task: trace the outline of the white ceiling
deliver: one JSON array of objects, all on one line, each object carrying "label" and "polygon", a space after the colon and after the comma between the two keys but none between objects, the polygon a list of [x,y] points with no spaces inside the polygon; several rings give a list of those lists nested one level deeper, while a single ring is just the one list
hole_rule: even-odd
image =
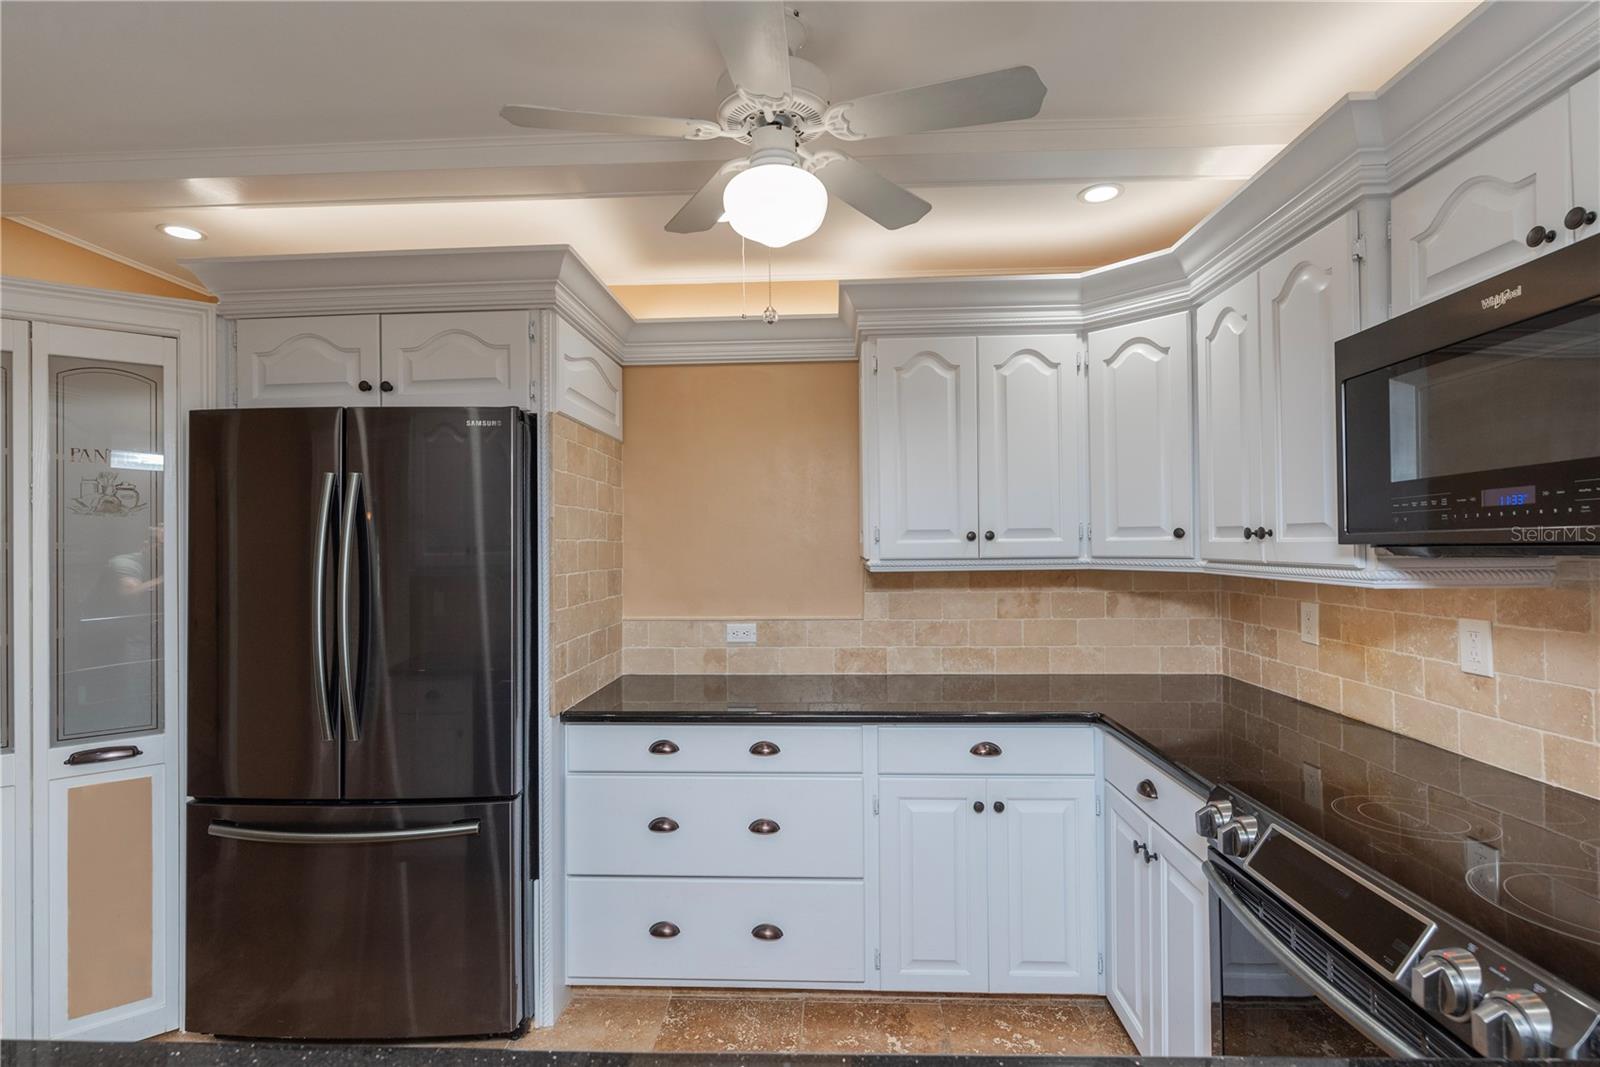
[{"label": "white ceiling", "polygon": [[[570,242],[610,284],[725,280],[738,276],[738,239],[723,227],[702,235],[667,235],[660,226],[736,145],[520,132],[497,119],[500,104],[522,103],[699,117],[715,115],[720,62],[696,3],[23,3],[0,3],[0,162],[5,212],[187,279],[179,256]],[[885,232],[836,202],[820,234],[774,255],[778,278],[897,277],[932,273],[1075,270],[1168,245],[1346,92],[1375,90],[1475,6],[1437,3],[798,2],[809,34],[802,55],[828,72],[836,100],[1024,63],[1037,67],[1049,91],[1039,118],[1006,126],[854,143],[846,148],[935,205],[927,219],[901,231]],[[1083,206],[1074,195],[1089,181],[1124,181],[1129,194],[1109,205]],[[155,232],[164,220],[198,225],[207,242],[182,245]]]}]

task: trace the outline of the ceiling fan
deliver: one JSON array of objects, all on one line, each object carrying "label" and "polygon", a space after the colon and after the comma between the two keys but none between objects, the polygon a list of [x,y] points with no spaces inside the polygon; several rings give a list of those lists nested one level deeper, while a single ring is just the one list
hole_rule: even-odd
[{"label": "ceiling fan", "polygon": [[727,67],[718,87],[726,93],[715,120],[625,115],[517,105],[502,107],[500,115],[517,126],[539,129],[627,134],[698,140],[729,138],[751,146],[750,155],[725,162],[665,226],[671,233],[704,232],[725,218],[741,236],[778,248],[815,233],[824,218],[830,193],[888,229],[897,229],[923,218],[932,205],[841,152],[810,147],[824,133],[840,140],[857,140],[1032,118],[1039,112],[1046,89],[1033,67],[1021,66],[916,88],[880,93],[830,105],[826,78],[816,66],[790,53],[804,43],[804,27],[793,9],[777,0],[712,2],[702,5]]}]

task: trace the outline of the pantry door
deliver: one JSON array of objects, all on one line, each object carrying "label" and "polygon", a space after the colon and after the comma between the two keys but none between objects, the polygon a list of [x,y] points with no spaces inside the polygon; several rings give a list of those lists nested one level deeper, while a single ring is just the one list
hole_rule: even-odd
[{"label": "pantry door", "polygon": [[145,1038],[178,1026],[178,940],[181,929],[179,754],[174,750],[181,707],[178,634],[181,552],[176,452],[179,412],[174,339],[35,322],[32,334],[33,546],[32,563],[34,815],[34,1028],[36,1037],[121,1040]]},{"label": "pantry door", "polygon": [[29,425],[27,401],[29,355],[28,322],[0,319],[0,499],[0,585],[4,598],[0,603],[0,676],[0,824],[0,1038],[19,1039],[32,1037],[31,809],[28,612],[26,571],[20,581],[17,567],[28,563],[28,501]]}]

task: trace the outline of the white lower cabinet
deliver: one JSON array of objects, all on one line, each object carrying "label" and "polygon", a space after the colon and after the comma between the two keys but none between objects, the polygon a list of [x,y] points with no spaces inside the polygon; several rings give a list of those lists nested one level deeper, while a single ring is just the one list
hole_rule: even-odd
[{"label": "white lower cabinet", "polygon": [[1106,788],[1106,990],[1109,1001],[1141,1054],[1149,1056],[1207,1056],[1211,1054],[1211,903],[1200,860],[1148,816],[1144,809],[1113,787]]}]

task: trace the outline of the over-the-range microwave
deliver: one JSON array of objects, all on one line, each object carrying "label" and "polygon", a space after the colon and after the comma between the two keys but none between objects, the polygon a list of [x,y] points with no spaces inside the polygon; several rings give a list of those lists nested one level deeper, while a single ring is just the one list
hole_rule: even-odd
[{"label": "over-the-range microwave", "polygon": [[1341,542],[1382,546],[1401,554],[1517,554],[1600,553],[1600,238],[1585,239],[1337,342],[1335,351]]}]

